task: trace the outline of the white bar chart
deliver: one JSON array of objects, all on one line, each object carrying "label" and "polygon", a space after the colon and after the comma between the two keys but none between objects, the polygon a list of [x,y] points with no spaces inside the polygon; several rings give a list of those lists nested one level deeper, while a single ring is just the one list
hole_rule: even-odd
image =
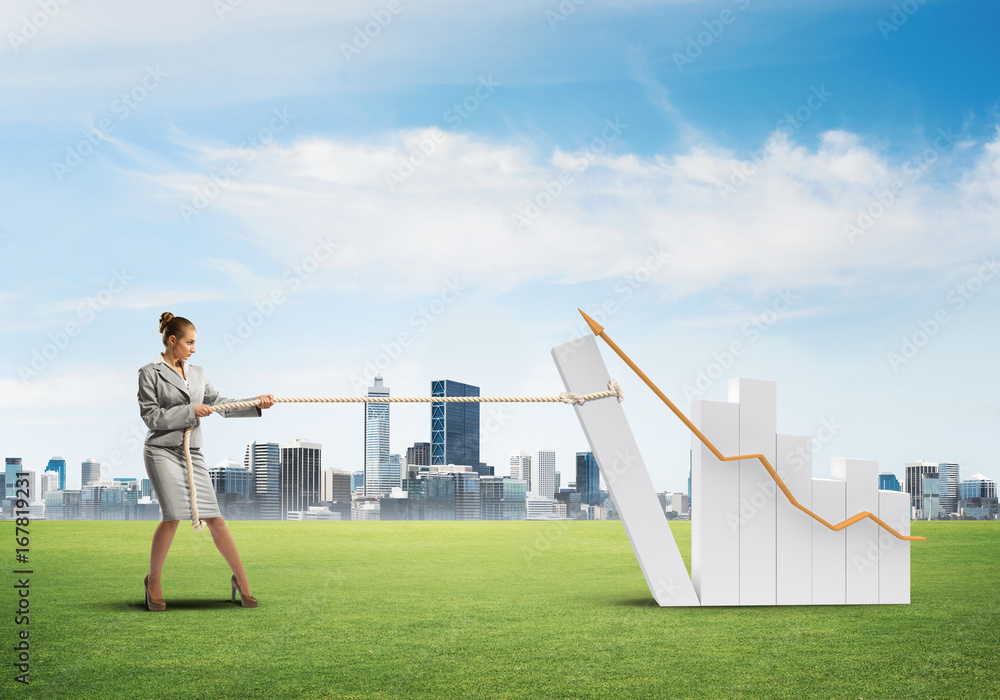
[{"label": "white bar chart", "polygon": [[[688,420],[629,360],[629,364],[691,429],[691,577],[687,573],[621,405],[607,399],[574,406],[653,597],[662,606],[695,606],[908,604],[910,600],[910,541],[892,534],[909,537],[909,494],[878,490],[878,463],[871,459],[831,458],[829,478],[813,477],[813,437],[777,433],[777,389],[774,381],[743,378],[729,379],[728,401],[694,400]],[[582,394],[606,389],[610,376],[592,335],[553,348],[553,356],[567,391]],[[623,357],[623,353],[592,323],[592,327]]]}]

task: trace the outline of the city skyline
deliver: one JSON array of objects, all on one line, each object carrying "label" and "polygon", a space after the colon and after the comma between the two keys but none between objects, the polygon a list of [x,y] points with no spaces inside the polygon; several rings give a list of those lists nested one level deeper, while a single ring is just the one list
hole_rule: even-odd
[{"label": "city skyline", "polygon": [[[229,458],[208,468],[221,503],[229,519],[377,519],[400,520],[446,519],[514,519],[535,518],[603,519],[617,515],[604,513],[610,493],[602,488],[596,499],[599,511],[587,511],[598,476],[593,453],[578,451],[576,479],[562,486],[559,474],[552,471],[554,453],[541,447],[533,456],[523,451],[511,453],[511,469],[521,476],[482,475],[480,469],[469,465],[421,465],[386,485],[386,491],[376,497],[364,488],[364,472],[321,467],[323,446],[298,437],[293,443],[250,443],[243,465]],[[44,473],[25,468],[18,457],[7,457],[3,485],[9,505],[14,478],[27,478],[33,519],[155,519],[156,495],[150,503],[151,481],[128,476],[102,480],[93,459],[81,463],[81,478],[93,477],[78,489],[58,487],[65,470],[65,460],[51,460]],[[840,460],[835,465],[841,478],[845,463],[860,464],[871,470],[883,492],[910,493],[904,500],[913,520],[948,519],[996,519],[996,482],[979,473],[961,479],[957,463],[907,463],[905,479],[901,482],[892,473],[878,472],[878,464],[869,460]],[[688,493],[656,491],[662,509],[667,516],[690,518]],[[715,498],[707,495],[709,507],[733,485],[725,483]],[[520,497],[508,489],[508,482],[520,484]],[[514,498],[510,511],[497,500]],[[819,478],[816,484],[844,483]],[[533,477],[532,462],[543,465]],[[546,484],[554,484],[554,493],[548,493]],[[811,474],[799,474],[797,478],[810,479]],[[504,484],[499,492],[491,484]],[[481,518],[478,514],[480,507],[487,509]]]}]

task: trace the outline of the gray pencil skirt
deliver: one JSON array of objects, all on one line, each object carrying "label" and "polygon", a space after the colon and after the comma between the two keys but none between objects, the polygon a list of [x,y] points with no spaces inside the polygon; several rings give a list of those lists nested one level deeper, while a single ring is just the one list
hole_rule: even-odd
[{"label": "gray pencil skirt", "polygon": [[[188,483],[184,451],[182,446],[164,446],[147,444],[144,448],[144,462],[146,471],[160,506],[161,520],[190,520],[192,516],[190,501],[190,489]],[[214,488],[200,448],[190,448],[194,485],[199,518],[218,517],[222,515],[218,505]]]}]

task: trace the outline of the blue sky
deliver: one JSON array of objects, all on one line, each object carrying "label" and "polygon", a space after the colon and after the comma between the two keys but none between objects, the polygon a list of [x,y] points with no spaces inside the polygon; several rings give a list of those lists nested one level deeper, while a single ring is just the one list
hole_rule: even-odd
[{"label": "blue sky", "polygon": [[[993,37],[1000,9],[990,2],[730,2],[382,2],[352,3],[177,0],[154,8],[109,1],[42,6],[17,1],[2,21],[0,56],[0,259],[5,263],[0,290],[0,450],[39,470],[55,454],[69,459],[73,486],[84,457],[101,459],[107,476],[143,476],[135,371],[158,353],[157,319],[164,310],[192,319],[200,332],[195,362],[226,397],[358,394],[377,364],[395,395],[425,395],[433,378],[479,384],[484,394],[549,394],[562,389],[549,349],[585,331],[576,307],[590,312],[686,412],[693,398],[726,400],[726,379],[743,376],[777,381],[779,432],[822,436],[812,471],[826,477],[830,456],[865,457],[898,474],[911,460],[959,461],[964,475],[1000,476],[992,440],[1000,413],[996,363],[1000,246],[1000,52]],[[322,441],[325,466],[356,470],[364,463],[361,407],[280,405],[255,422],[211,417],[204,450],[209,463],[241,457],[249,440]],[[483,457],[503,475],[511,451],[554,447],[565,484],[586,441],[570,409],[543,405],[484,409]],[[685,489],[690,436],[610,353],[608,367],[626,390],[625,407],[658,489]],[[429,408],[392,406],[392,451],[429,439]]]}]

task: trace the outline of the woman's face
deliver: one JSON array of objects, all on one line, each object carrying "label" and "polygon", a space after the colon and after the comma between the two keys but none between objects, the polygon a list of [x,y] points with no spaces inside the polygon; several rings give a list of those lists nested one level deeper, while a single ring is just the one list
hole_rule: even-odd
[{"label": "woman's face", "polygon": [[187,359],[195,353],[195,345],[197,337],[197,331],[192,328],[189,333],[178,339],[175,335],[170,337],[174,339],[173,351],[175,356],[179,359]]}]

